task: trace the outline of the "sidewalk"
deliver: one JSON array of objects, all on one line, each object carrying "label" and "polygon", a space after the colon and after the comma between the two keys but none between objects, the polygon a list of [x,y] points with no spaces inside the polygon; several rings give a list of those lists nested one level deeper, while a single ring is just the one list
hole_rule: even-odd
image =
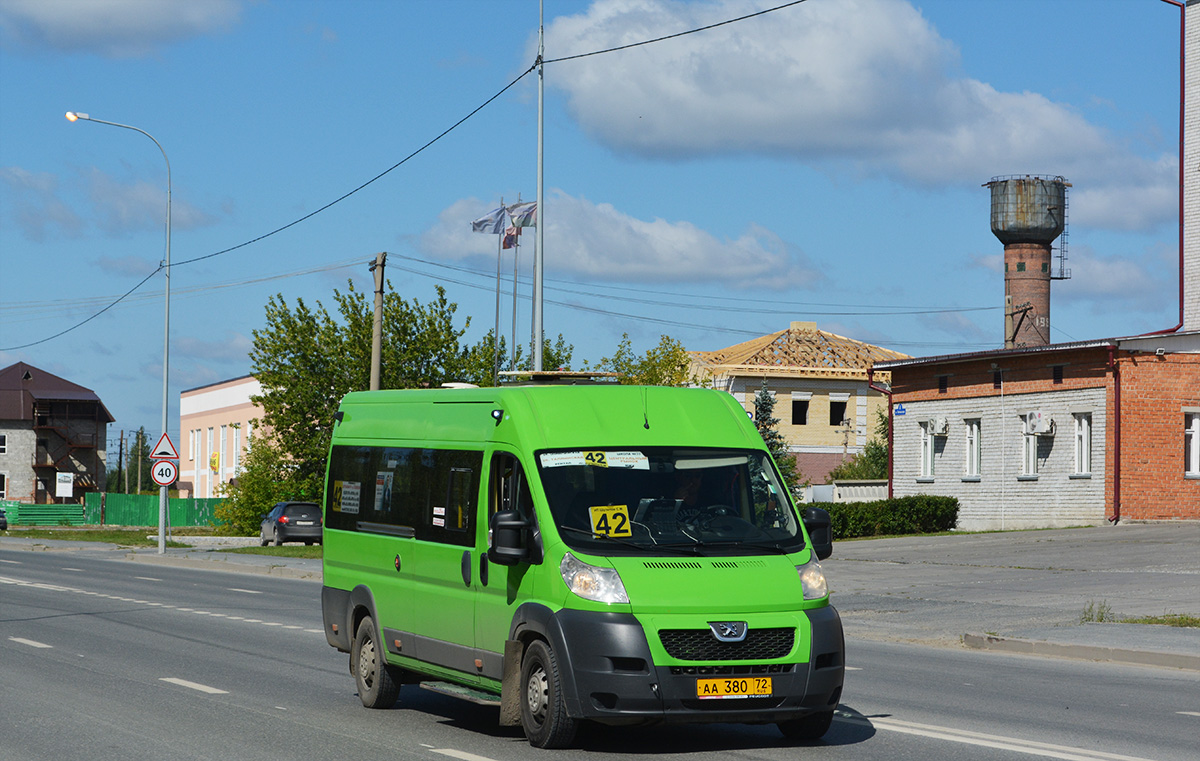
[{"label": "sidewalk", "polygon": [[[848,638],[908,642],[1200,670],[1200,629],[1153,625],[1080,622],[1086,607],[1107,606],[1116,618],[1177,613],[1200,616],[1200,523],[1160,523],[1088,528],[835,542],[833,556],[822,563]],[[321,560],[216,552],[231,543],[215,538],[175,537],[196,545],[185,549],[169,548],[160,556],[156,548],[122,549],[116,546],[0,537],[0,548],[71,551],[110,559],[321,581]],[[257,544],[256,538],[236,539],[241,546]]]},{"label": "sidewalk", "polygon": [[1161,523],[937,537],[912,537],[835,543],[833,556],[822,563],[849,638],[902,641],[1143,664],[1200,670],[1200,629],[1138,624],[1080,623],[1086,608],[1107,606],[1114,617],[1161,615],[1167,613],[1200,614],[1200,523]]}]

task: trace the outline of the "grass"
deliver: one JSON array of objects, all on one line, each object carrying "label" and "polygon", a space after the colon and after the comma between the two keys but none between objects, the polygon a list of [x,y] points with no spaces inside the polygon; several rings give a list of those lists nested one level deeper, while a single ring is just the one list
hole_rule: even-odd
[{"label": "grass", "polygon": [[321,559],[323,555],[323,545],[307,545],[299,544],[297,545],[269,546],[265,547],[255,546],[245,547],[223,548],[216,551],[239,554],[255,554],[271,556],[295,558],[310,558]]},{"label": "grass", "polygon": [[1144,616],[1132,617],[1115,615],[1106,601],[1098,603],[1089,600],[1080,617],[1080,623],[1119,623],[1161,625],[1177,627],[1200,628],[1200,616],[1188,614],[1170,613],[1154,616]]},{"label": "grass", "polygon": [[[10,528],[3,534],[10,537],[32,539],[99,542],[116,544],[122,546],[157,546],[157,538],[147,538],[157,534],[157,527],[149,528],[68,528],[40,527],[28,528]],[[165,546],[176,547],[184,547],[188,545],[175,541],[167,541]],[[174,530],[172,535],[183,536],[182,530]]]}]

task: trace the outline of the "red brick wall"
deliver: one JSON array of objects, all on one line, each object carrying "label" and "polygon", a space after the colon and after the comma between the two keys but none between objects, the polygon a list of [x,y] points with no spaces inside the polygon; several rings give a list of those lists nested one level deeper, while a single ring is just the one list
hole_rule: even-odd
[{"label": "red brick wall", "polygon": [[1183,406],[1200,407],[1200,356],[1172,353],[1161,357],[1149,353],[1124,357],[1120,363],[1122,436],[1121,517],[1133,520],[1200,519],[1200,479],[1183,479],[1185,469],[1183,441],[1184,421]]}]

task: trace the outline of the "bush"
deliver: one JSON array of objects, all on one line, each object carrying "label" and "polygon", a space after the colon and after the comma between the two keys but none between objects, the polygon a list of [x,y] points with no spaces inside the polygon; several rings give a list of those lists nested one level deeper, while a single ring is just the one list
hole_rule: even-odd
[{"label": "bush", "polygon": [[834,540],[869,536],[931,533],[950,530],[956,526],[959,506],[957,498],[929,495],[917,495],[887,500],[853,503],[813,503],[805,506],[817,507],[827,510],[830,515]]}]

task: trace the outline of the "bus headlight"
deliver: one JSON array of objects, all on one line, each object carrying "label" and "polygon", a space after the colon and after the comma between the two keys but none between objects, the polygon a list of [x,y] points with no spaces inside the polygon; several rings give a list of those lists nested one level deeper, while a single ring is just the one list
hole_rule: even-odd
[{"label": "bus headlight", "polygon": [[825,597],[828,593],[827,583],[819,563],[814,559],[804,565],[797,568],[802,585],[804,600],[816,600]]},{"label": "bus headlight", "polygon": [[614,569],[598,567],[580,561],[568,552],[560,563],[560,572],[565,583],[571,592],[585,599],[605,603],[628,603],[629,599],[618,572]]}]

